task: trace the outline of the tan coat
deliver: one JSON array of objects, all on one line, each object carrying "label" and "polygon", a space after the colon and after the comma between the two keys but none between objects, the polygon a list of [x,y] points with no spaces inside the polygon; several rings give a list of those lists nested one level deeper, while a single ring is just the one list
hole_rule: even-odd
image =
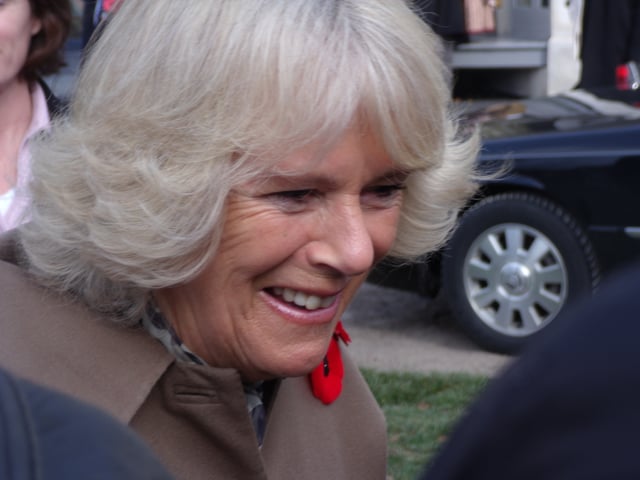
[{"label": "tan coat", "polygon": [[256,479],[384,479],[386,467],[386,430],[383,416],[357,368],[345,353],[345,376],[343,393],[336,402],[327,407],[312,396],[306,376],[281,380],[270,406],[263,447],[259,450],[249,417],[238,371],[177,363],[164,347],[144,331],[121,328],[99,318],[68,298],[57,297],[39,287],[12,263],[12,249],[0,241],[0,258],[7,261],[0,261],[0,365],[21,376],[60,390],[104,409],[142,435],[176,477],[191,480],[216,478],[249,480]]}]

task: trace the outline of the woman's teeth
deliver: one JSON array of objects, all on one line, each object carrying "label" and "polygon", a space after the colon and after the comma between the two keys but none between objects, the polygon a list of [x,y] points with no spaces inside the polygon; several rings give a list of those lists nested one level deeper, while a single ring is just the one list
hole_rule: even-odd
[{"label": "woman's teeth", "polygon": [[315,310],[321,308],[325,308],[331,305],[335,299],[335,296],[322,297],[315,295],[309,295],[302,292],[293,290],[288,288],[275,287],[272,292],[286,301],[286,302],[295,304],[297,306],[310,310]]}]

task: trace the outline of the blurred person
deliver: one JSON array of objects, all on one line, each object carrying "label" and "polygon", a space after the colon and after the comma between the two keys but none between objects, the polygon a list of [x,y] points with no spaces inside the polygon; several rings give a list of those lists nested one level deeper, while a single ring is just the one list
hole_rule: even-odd
[{"label": "blurred person", "polygon": [[344,346],[350,340],[339,319],[372,267],[387,255],[410,261],[440,246],[454,226],[458,212],[475,189],[474,159],[478,146],[477,135],[459,135],[457,119],[450,109],[449,73],[442,61],[440,41],[402,0],[236,0],[218,1],[126,0],[110,18],[83,65],[68,115],[39,144],[34,156],[30,221],[0,240],[0,266],[0,363],[15,373],[102,407],[140,434],[177,478],[308,479],[386,478],[386,429],[382,412]]},{"label": "blurred person", "polygon": [[75,479],[168,480],[172,478],[149,449],[132,431],[97,409],[65,395],[15,377],[0,369],[0,477],[4,480],[64,480]]},{"label": "blurred person", "polygon": [[95,27],[101,22],[105,20],[108,15],[114,11],[120,1],[121,0],[97,0],[95,3],[93,21]]},{"label": "blurred person", "polygon": [[[582,28],[580,58],[582,63],[581,77],[579,87],[585,89],[596,92],[611,90],[616,87],[616,73],[620,67],[624,69],[626,65],[633,64],[636,69],[640,62],[640,0],[617,0],[613,2],[603,2],[599,0],[584,0],[582,19]],[[636,71],[632,81],[638,82],[638,76]]]},{"label": "blurred person", "polygon": [[15,227],[20,221],[28,200],[24,192],[30,173],[30,139],[49,126],[52,117],[60,112],[62,106],[40,77],[57,72],[63,65],[63,46],[69,32],[71,21],[71,9],[68,0],[5,0],[0,3],[0,232]]},{"label": "blurred person", "polygon": [[87,46],[92,35],[95,29],[94,16],[97,0],[83,0],[82,19],[82,31],[81,44],[83,49]]},{"label": "blurred person", "polygon": [[120,1],[121,0],[83,0],[83,6],[82,29],[82,48],[89,46],[91,41],[95,41],[96,37],[99,36],[99,27],[116,8]]},{"label": "blurred person", "polygon": [[494,379],[473,403],[420,477],[420,480],[478,480],[502,478],[525,480],[567,480],[640,479],[640,460],[637,453],[637,435],[640,430],[640,377],[638,370],[640,351],[637,340],[640,330],[636,315],[639,309],[640,263],[612,276],[593,296],[575,305],[560,322],[552,322],[503,373]]}]

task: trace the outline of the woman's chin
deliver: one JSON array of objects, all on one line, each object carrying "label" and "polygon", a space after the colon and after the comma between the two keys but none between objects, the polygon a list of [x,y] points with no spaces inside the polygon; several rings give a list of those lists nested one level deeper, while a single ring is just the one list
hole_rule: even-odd
[{"label": "woman's chin", "polygon": [[270,377],[273,378],[296,377],[307,375],[318,366],[322,364],[327,350],[325,349],[317,353],[294,356],[288,358],[284,361],[272,365]]}]

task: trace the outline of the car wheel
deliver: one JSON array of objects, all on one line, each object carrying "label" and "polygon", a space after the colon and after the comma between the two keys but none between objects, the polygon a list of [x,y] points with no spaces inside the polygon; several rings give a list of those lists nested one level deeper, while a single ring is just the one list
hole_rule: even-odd
[{"label": "car wheel", "polygon": [[569,213],[555,204],[539,196],[523,192],[499,194],[482,199],[462,215],[460,223],[443,255],[442,261],[444,294],[455,318],[465,332],[478,344],[488,350],[505,353],[516,353],[530,339],[561,314],[567,303],[592,292],[599,279],[599,271],[593,249],[585,233]]}]

